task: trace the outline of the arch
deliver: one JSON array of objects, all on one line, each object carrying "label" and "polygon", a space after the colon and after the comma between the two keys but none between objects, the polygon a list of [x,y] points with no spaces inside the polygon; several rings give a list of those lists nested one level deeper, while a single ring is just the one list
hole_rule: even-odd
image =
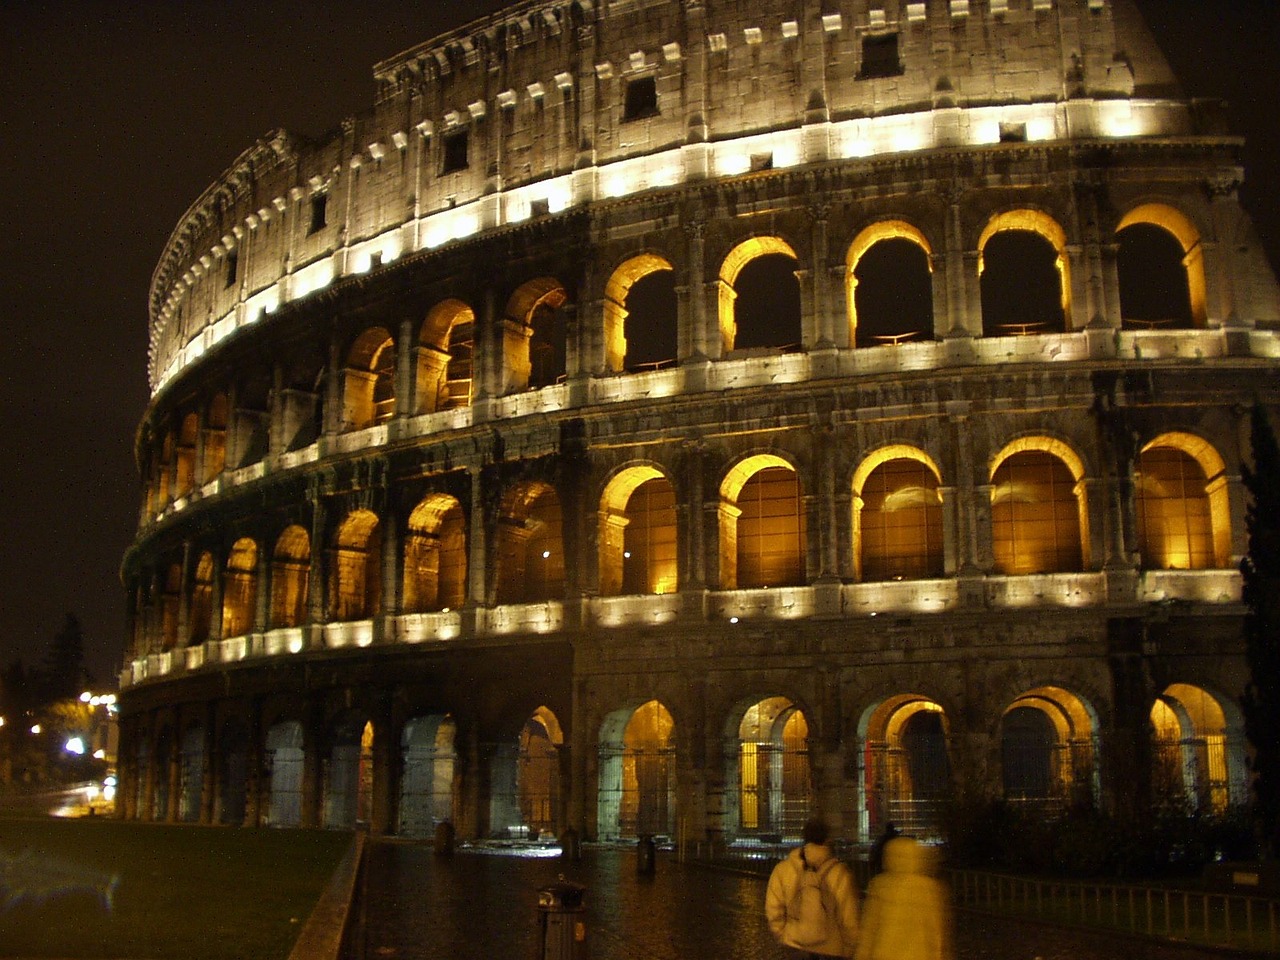
[{"label": "arch", "polygon": [[[860,231],[851,244],[846,255],[846,302],[848,306],[849,342],[858,345],[874,345],[879,337],[889,336],[889,342],[895,342],[899,339],[911,339],[906,328],[916,320],[914,312],[905,325],[901,323],[884,325],[886,329],[862,329],[875,316],[869,312],[860,320],[859,296],[860,280],[858,269],[864,257],[877,245],[887,244],[883,249],[909,243],[924,254],[924,291],[929,323],[920,329],[925,340],[933,337],[932,316],[931,263],[932,249],[925,235],[912,224],[901,220],[884,220],[872,224]],[[914,293],[921,277],[913,270],[906,279],[910,281],[908,287]],[[883,285],[878,277],[873,283],[877,293]],[[862,286],[864,301],[867,296],[867,286]],[[902,293],[900,284],[894,292],[900,297]]]},{"label": "arch", "polygon": [[199,422],[195,413],[188,413],[181,422],[177,435],[175,471],[175,497],[181,497],[190,493],[194,487],[195,479],[197,443],[199,431]]},{"label": "arch", "polygon": [[1055,686],[1044,686],[1024,692],[1008,705],[1002,717],[1001,730],[1002,777],[1005,800],[1041,818],[1057,816],[1072,808],[1094,807],[1098,799],[1100,785],[1096,767],[1098,728],[1096,715],[1091,706],[1071,691]]},{"label": "arch", "polygon": [[678,590],[676,544],[676,496],[670,480],[653,465],[636,465],[624,469],[612,478],[601,497],[598,538],[600,594],[605,596],[623,594],[664,594]]},{"label": "arch", "polygon": [[438,823],[454,821],[458,788],[456,736],[456,723],[450,714],[433,714],[415,717],[404,724],[401,735],[402,767],[397,832],[403,837],[431,837]]},{"label": "arch", "polygon": [[516,485],[506,495],[500,516],[497,537],[496,603],[525,603],[564,599],[564,563],[563,520],[560,499],[555,489],[548,484],[534,481]]},{"label": "arch", "polygon": [[265,760],[269,773],[269,795],[267,804],[266,825],[273,827],[297,827],[301,825],[301,809],[304,760],[304,741],[302,725],[299,720],[283,720],[270,727],[265,738]]},{"label": "arch", "polygon": [[728,471],[720,487],[719,523],[720,537],[720,578],[722,590],[797,585],[805,583],[806,532],[807,524],[799,475],[791,463],[774,454],[762,453],[745,458]]},{"label": "arch", "polygon": [[[1202,238],[1198,230],[1186,215],[1176,208],[1164,203],[1149,202],[1135,206],[1122,217],[1116,228],[1116,234],[1121,243],[1121,256],[1118,266],[1120,270],[1122,318],[1128,318],[1124,293],[1126,286],[1123,233],[1132,226],[1147,225],[1162,229],[1176,240],[1182,252],[1179,264],[1182,274],[1178,279],[1179,284],[1185,279],[1189,318],[1192,324],[1201,327],[1205,325],[1207,316],[1207,297]],[[1167,286],[1173,283],[1173,277],[1161,273],[1162,283]],[[1137,319],[1166,319],[1157,317],[1137,317]]]},{"label": "arch", "polygon": [[1201,437],[1177,431],[1161,434],[1143,447],[1135,465],[1135,509],[1140,553],[1144,567],[1159,569],[1222,569],[1230,566],[1231,537],[1229,495],[1224,462],[1217,450]]},{"label": "arch", "polygon": [[567,292],[557,279],[543,277],[529,281],[516,290],[508,301],[505,310],[504,354],[506,365],[506,384],[509,391],[546,387],[558,383],[566,373],[566,338],[565,319],[562,309],[568,302]]},{"label": "arch", "polygon": [[207,483],[222,473],[226,465],[226,433],[228,422],[228,404],[226,394],[221,392],[213,397],[208,408],[204,434],[204,443],[200,483]]},{"label": "arch", "polygon": [[[628,320],[632,317],[628,299],[633,286],[645,279],[662,272],[674,272],[671,263],[662,256],[651,253],[642,253],[625,261],[616,268],[606,284],[603,311],[605,358],[607,369],[617,373],[625,369],[637,369],[639,365],[632,358],[634,336],[628,336]],[[675,329],[675,316],[640,316],[636,318],[646,325],[646,341],[657,341],[671,347],[669,359],[674,359]]]},{"label": "arch", "polygon": [[234,637],[246,635],[254,631],[256,615],[258,550],[256,542],[250,538],[240,538],[234,543],[228,556],[224,578],[223,592],[222,637]]},{"label": "arch", "polygon": [[1083,462],[1069,446],[1053,437],[1027,436],[1010,443],[993,459],[991,473],[992,545],[997,572],[1004,574],[1071,572],[1086,569],[1088,562],[1088,515]]},{"label": "arch", "polygon": [[430,310],[422,325],[417,360],[417,392],[420,413],[468,406],[472,395],[475,315],[472,308],[461,300],[446,298]]},{"label": "arch", "polygon": [[354,342],[348,353],[343,375],[343,403],[342,426],[344,431],[359,430],[389,420],[395,412],[396,343],[390,332],[382,327],[374,327],[364,331]]},{"label": "arch", "polygon": [[752,704],[743,712],[736,732],[735,764],[728,777],[728,784],[736,783],[737,831],[747,835],[775,835],[779,837],[798,837],[814,803],[808,747],[810,726],[804,712],[788,698],[774,695]]},{"label": "arch", "polygon": [[374,616],[379,608],[381,597],[381,552],[382,534],[378,516],[370,510],[360,509],[351,512],[342,522],[335,534],[329,594],[329,619],[336,621],[363,620]]},{"label": "arch", "polygon": [[217,767],[213,819],[217,824],[240,825],[245,821],[248,776],[249,736],[246,724],[239,717],[232,717],[223,723],[218,739],[216,754]]},{"label": "arch", "polygon": [[520,819],[529,836],[536,839],[540,835],[554,835],[562,818],[562,790],[560,764],[560,750],[565,743],[558,719],[547,706],[539,706],[528,719],[522,728],[519,737],[517,767],[517,797]]},{"label": "arch", "polygon": [[[738,338],[737,300],[738,294],[736,288],[740,274],[749,263],[762,257],[774,255],[786,257],[798,262],[798,258],[792,247],[778,236],[756,236],[743,241],[733,248],[722,262],[718,278],[718,313],[723,351],[735,350]],[[771,344],[780,347],[786,344]]]},{"label": "arch", "polygon": [[177,805],[177,821],[186,823],[197,822],[200,818],[202,797],[204,788],[204,730],[197,724],[192,724],[187,727],[182,736],[179,747],[179,775]]},{"label": "arch", "polygon": [[[1000,212],[989,219],[978,240],[978,273],[981,286],[984,335],[1006,335],[1011,332],[1048,332],[1065,329],[1071,315],[1071,286],[1066,234],[1057,221],[1042,211],[1024,208]],[[1056,279],[1056,291],[1039,291],[1041,278],[1037,277],[1033,265],[1034,243],[1021,251],[997,250],[995,256],[986,248],[998,235],[1012,233],[1035,236],[1049,245],[1053,253],[1046,263]],[[1046,305],[1052,300],[1055,309],[1033,306],[1031,298],[1038,292],[1042,293]],[[994,264],[996,272],[987,272]]]},{"label": "arch", "polygon": [[405,538],[402,600],[404,613],[414,613],[462,607],[466,599],[467,563],[467,535],[465,515],[460,502],[449,494],[437,493],[426,496],[415,508],[410,517]]},{"label": "arch", "polygon": [[941,705],[920,694],[907,693],[892,696],[869,708],[862,719],[863,738],[859,787],[863,796],[861,834],[864,840],[882,834],[887,824],[893,823],[903,832],[926,838],[939,836],[953,792],[949,747],[949,723]]},{"label": "arch", "polygon": [[286,528],[276,541],[272,560],[270,626],[274,628],[297,627],[307,621],[311,552],[309,534],[302,526],[295,524]]},{"label": "arch", "polygon": [[1197,685],[1177,681],[1166,687],[1153,703],[1150,718],[1152,732],[1153,796],[1166,798],[1172,807],[1186,813],[1221,814],[1248,801],[1248,777],[1242,719],[1236,704]]},{"label": "arch", "polygon": [[188,635],[187,640],[188,644],[200,644],[210,639],[211,634],[213,582],[214,578],[214,564],[212,554],[206,551],[200,554],[196,563],[189,610]]},{"label": "arch", "polygon": [[362,715],[350,711],[337,718],[330,728],[330,751],[324,779],[323,826],[330,829],[353,829],[371,820],[374,770],[373,763],[374,730],[372,722]]},{"label": "arch", "polygon": [[869,581],[940,577],[944,571],[942,503],[940,470],[926,452],[905,444],[893,444],[875,450],[858,465],[853,478],[852,520],[855,572],[859,580]]},{"label": "arch", "polygon": [[651,700],[633,709],[616,710],[604,719],[599,736],[599,774],[597,830],[602,839],[632,838],[644,835],[673,836],[676,814],[676,758],[674,744],[674,720],[665,706],[658,700]]}]

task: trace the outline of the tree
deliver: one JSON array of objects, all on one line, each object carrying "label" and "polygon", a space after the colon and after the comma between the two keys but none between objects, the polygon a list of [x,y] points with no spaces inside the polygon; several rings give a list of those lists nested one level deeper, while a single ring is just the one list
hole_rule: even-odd
[{"label": "tree", "polygon": [[47,703],[60,700],[77,698],[89,680],[84,663],[84,641],[83,632],[78,618],[73,614],[67,613],[62,627],[52,640],[43,665],[41,680],[42,700]]},{"label": "tree", "polygon": [[1253,406],[1251,421],[1252,468],[1246,464],[1241,471],[1250,498],[1246,516],[1248,551],[1241,564],[1245,607],[1244,636],[1250,676],[1243,701],[1245,732],[1253,748],[1254,814],[1261,840],[1268,856],[1280,851],[1280,446],[1261,403]]}]

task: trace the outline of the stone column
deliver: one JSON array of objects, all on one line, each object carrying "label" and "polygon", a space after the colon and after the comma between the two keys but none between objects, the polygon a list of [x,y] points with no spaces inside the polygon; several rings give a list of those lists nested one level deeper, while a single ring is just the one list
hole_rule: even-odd
[{"label": "stone column", "polygon": [[190,539],[183,541],[177,620],[177,633],[175,647],[180,648],[187,646],[190,635],[189,625],[191,592],[193,587],[192,580],[192,558],[194,545]]},{"label": "stone column", "polygon": [[198,822],[205,825],[210,825],[214,823],[215,802],[219,785],[217,773],[220,768],[216,725],[217,715],[214,703],[210,701],[204,705],[204,715],[201,729],[202,736],[201,791]]},{"label": "stone column", "polygon": [[326,608],[327,572],[325,560],[328,556],[325,549],[326,537],[326,510],[317,484],[313,481],[307,493],[312,507],[312,520],[310,532],[310,555],[308,575],[308,587],[307,614],[310,631],[308,646],[314,649],[323,646],[323,625],[326,619]]},{"label": "stone column", "polygon": [[323,702],[316,698],[309,698],[304,705],[302,715],[303,737],[303,757],[300,814],[300,826],[311,829],[321,827],[321,808],[323,793],[323,766],[321,753],[324,743],[324,711]]},{"label": "stone column", "polygon": [[267,776],[264,738],[265,734],[262,724],[262,704],[260,698],[254,697],[250,702],[248,732],[246,775],[246,796],[245,813],[243,827],[258,827],[262,820],[262,801],[264,788],[263,779]]},{"label": "stone column", "polygon": [[404,417],[415,415],[421,409],[418,391],[419,386],[415,361],[418,351],[415,323],[410,319],[403,319],[399,325],[396,346],[395,401],[395,416]]},{"label": "stone column", "polygon": [[707,303],[704,256],[705,224],[702,220],[687,220],[682,225],[685,237],[685,271],[682,284],[678,289],[678,323],[679,337],[678,352],[683,361],[704,361],[709,355],[707,321]]},{"label": "stone column", "polygon": [[375,707],[374,714],[371,719],[374,729],[372,752],[373,772],[371,817],[369,826],[371,835],[378,836],[394,834],[396,822],[396,805],[400,790],[401,768],[401,756],[398,747],[398,730],[392,719],[390,699],[381,697]]}]

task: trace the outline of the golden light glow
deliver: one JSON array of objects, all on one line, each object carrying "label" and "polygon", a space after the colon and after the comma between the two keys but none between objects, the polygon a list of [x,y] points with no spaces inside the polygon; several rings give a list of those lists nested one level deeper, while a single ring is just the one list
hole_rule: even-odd
[{"label": "golden light glow", "polygon": [[1088,564],[1088,522],[1082,460],[1065,444],[1051,437],[1031,436],[1010,442],[993,460],[992,473],[992,544],[997,571],[1003,574],[1058,573],[1084,570]]},{"label": "golden light glow", "polygon": [[1066,251],[1067,239],[1064,230],[1052,217],[1040,211],[1029,209],[1017,209],[998,214],[991,218],[982,232],[977,243],[979,278],[983,274],[985,267],[983,252],[988,241],[996,234],[1003,231],[1018,230],[1033,232],[1051,244],[1057,256],[1056,263],[1060,286],[1060,297],[1064,320],[1069,329],[1071,313],[1071,299],[1070,266]]},{"label": "golden light glow", "polygon": [[853,480],[852,519],[855,571],[859,580],[882,580],[939,577],[943,572],[941,495],[938,489],[940,478],[937,466],[925,452],[907,445],[890,445],[873,452],[858,465]]},{"label": "golden light glow", "polygon": [[723,351],[733,350],[736,337],[736,318],[735,303],[737,295],[734,286],[739,274],[745,265],[756,258],[770,254],[781,254],[798,261],[796,253],[783,239],[773,236],[760,236],[750,238],[734,247],[722,262],[718,279],[719,298],[717,304]]},{"label": "golden light glow", "polygon": [[[900,220],[886,220],[872,224],[861,231],[850,245],[846,257],[846,301],[848,308],[849,330],[849,343],[855,342],[858,323],[855,292],[858,283],[855,273],[858,263],[870,248],[881,241],[892,239],[906,239],[920,246],[928,257],[932,257],[932,249],[923,233],[911,224]],[[932,260],[928,267],[932,272]]]},{"label": "golden light glow", "polygon": [[273,554],[271,585],[272,600],[271,604],[270,625],[277,628],[297,627],[307,620],[307,604],[310,569],[310,536],[301,525],[291,525],[285,529],[277,540]]},{"label": "golden light glow", "polygon": [[1133,208],[1122,217],[1116,228],[1117,235],[1126,228],[1135,224],[1149,224],[1163,228],[1177,240],[1184,252],[1182,264],[1185,269],[1191,306],[1192,320],[1197,327],[1204,327],[1207,317],[1207,297],[1203,247],[1199,231],[1181,211],[1165,204],[1147,203]]},{"label": "golden light glow", "polygon": [[616,269],[606,284],[603,315],[606,366],[612,372],[621,372],[625,366],[627,343],[625,335],[625,321],[629,313],[625,306],[628,292],[637,281],[654,272],[674,269],[668,260],[651,253],[644,253],[627,260]]}]

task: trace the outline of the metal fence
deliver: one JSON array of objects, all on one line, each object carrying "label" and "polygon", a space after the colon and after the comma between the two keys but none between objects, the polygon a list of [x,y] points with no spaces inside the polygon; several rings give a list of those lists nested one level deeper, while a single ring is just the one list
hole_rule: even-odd
[{"label": "metal fence", "polygon": [[1271,955],[1280,952],[1280,900],[1232,893],[1203,892],[1163,888],[1035,879],[973,871],[953,870],[949,872],[956,906],[1030,915],[1057,922],[1072,923]]}]

